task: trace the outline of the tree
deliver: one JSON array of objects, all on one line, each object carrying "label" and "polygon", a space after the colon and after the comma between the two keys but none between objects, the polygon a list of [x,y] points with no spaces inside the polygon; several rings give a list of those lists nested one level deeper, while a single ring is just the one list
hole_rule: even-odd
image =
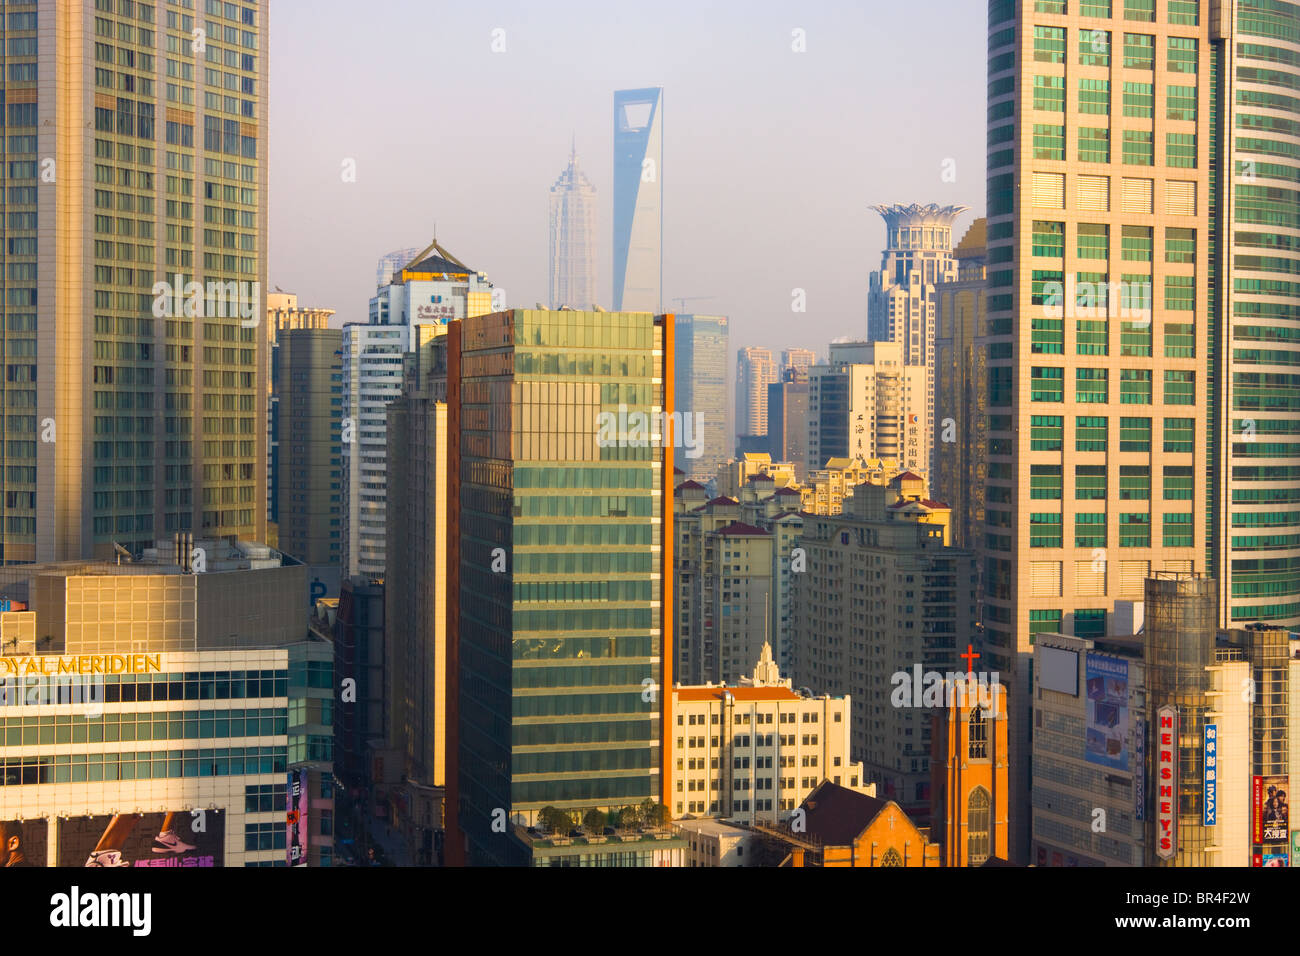
[{"label": "tree", "polygon": [[645,798],[640,807],[640,815],[643,822],[646,826],[661,826],[668,820],[668,812],[667,807],[654,801],[650,798]]},{"label": "tree", "polygon": [[623,829],[636,829],[640,824],[640,814],[636,807],[629,806],[623,808],[619,811],[618,822],[619,827]]},{"label": "tree", "polygon": [[538,814],[538,822],[547,830],[554,833],[564,835],[572,826],[572,818],[570,814],[553,806],[546,806]]},{"label": "tree", "polygon": [[607,817],[604,812],[595,808],[591,808],[583,817],[583,826],[591,833],[598,834],[602,832],[606,824]]}]

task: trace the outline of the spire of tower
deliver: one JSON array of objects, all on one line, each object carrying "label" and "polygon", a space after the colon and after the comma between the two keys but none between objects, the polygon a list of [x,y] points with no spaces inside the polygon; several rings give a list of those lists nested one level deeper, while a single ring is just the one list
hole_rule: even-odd
[{"label": "spire of tower", "polygon": [[576,165],[576,131],[574,131],[572,135],[571,145],[570,166]]}]

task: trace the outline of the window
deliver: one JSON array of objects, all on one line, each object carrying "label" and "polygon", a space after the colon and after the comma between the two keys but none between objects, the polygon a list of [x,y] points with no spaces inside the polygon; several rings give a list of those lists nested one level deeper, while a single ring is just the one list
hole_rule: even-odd
[{"label": "window", "polygon": [[1163,547],[1193,547],[1193,540],[1192,513],[1166,513],[1163,517]]},{"label": "window", "polygon": [[1034,367],[1030,370],[1032,375],[1031,386],[1031,401],[1062,402],[1064,398],[1064,390],[1063,386],[1064,370],[1058,367]]},{"label": "window", "polygon": [[1076,420],[1076,450],[1084,452],[1102,452],[1106,451],[1108,437],[1108,421],[1107,417],[1087,416],[1078,416]]},{"label": "window", "polygon": [[975,706],[970,713],[968,737],[968,759],[988,759],[989,723],[981,706]]},{"label": "window", "polygon": [[1032,234],[1033,242],[1033,255],[1036,256],[1060,259],[1064,257],[1064,223],[1041,221],[1034,221]]},{"label": "window", "polygon": [[1165,275],[1165,298],[1164,305],[1166,310],[1194,312],[1195,299],[1194,276]]},{"label": "window", "polygon": [[1035,415],[1031,419],[1031,450],[1061,451],[1063,447],[1063,417]]},{"label": "window", "polygon": [[1192,466],[1165,466],[1163,474],[1163,500],[1191,500],[1193,496],[1193,471]]},{"label": "window", "polygon": [[1168,37],[1168,58],[1167,65],[1170,72],[1192,74],[1197,74],[1197,42],[1196,38]]},{"label": "window", "polygon": [[1056,112],[1064,112],[1064,78],[1053,76],[1034,76],[1033,109],[1038,110]]},{"label": "window", "polygon": [[1105,609],[1077,609],[1074,613],[1074,636],[1078,637],[1097,638],[1105,637]]},{"label": "window", "polygon": [[1102,513],[1075,513],[1075,548],[1090,548],[1105,547],[1107,538],[1106,523],[1106,514]]},{"label": "window", "polygon": [[1199,25],[1199,0],[1168,0],[1168,23],[1176,25],[1186,25],[1195,26]]},{"label": "window", "polygon": [[1076,372],[1076,403],[1100,403],[1105,404],[1108,400],[1108,369],[1078,368]]},{"label": "window", "polygon": [[1084,114],[1110,115],[1110,85],[1109,80],[1101,79],[1086,79],[1079,80],[1079,113]]},{"label": "window", "polygon": [[1121,421],[1120,452],[1150,452],[1151,418],[1137,418],[1123,417]]},{"label": "window", "polygon": [[1167,263],[1182,263],[1191,264],[1195,262],[1196,244],[1196,234],[1194,229],[1171,227],[1165,229],[1165,258]]},{"label": "window", "polygon": [[1124,67],[1149,71],[1154,69],[1154,39],[1153,35],[1133,34],[1125,33],[1124,38]]},{"label": "window", "polygon": [[1084,162],[1108,163],[1110,159],[1109,128],[1093,128],[1080,126],[1078,130],[1078,160]]},{"label": "window", "polygon": [[1101,224],[1080,223],[1077,227],[1077,257],[1084,259],[1107,260],[1109,256],[1108,226]]},{"label": "window", "polygon": [[1109,31],[1097,29],[1089,30],[1079,30],[1079,61],[1081,65],[1090,66],[1110,66],[1111,35]]},{"label": "window", "polygon": [[1128,117],[1150,118],[1154,116],[1154,98],[1153,85],[1149,83],[1125,82],[1123,89],[1123,114]]},{"label": "window", "polygon": [[1031,498],[1035,499],[1058,500],[1062,499],[1062,465],[1045,465],[1033,464],[1031,468]]},{"label": "window", "polygon": [[1075,500],[1105,500],[1107,493],[1107,465],[1075,465]]},{"label": "window", "polygon": [[966,865],[971,866],[980,866],[988,860],[990,853],[990,798],[987,790],[980,786],[972,790],[968,800],[967,815],[967,834]]},{"label": "window", "polygon": [[1166,404],[1191,405],[1195,403],[1195,372],[1188,370],[1165,370],[1164,375],[1164,400]]},{"label": "window", "polygon": [[1034,135],[1033,146],[1035,159],[1063,161],[1065,157],[1064,148],[1064,125],[1034,124]]},{"label": "window", "polygon": [[1035,644],[1037,633],[1061,633],[1061,626],[1062,612],[1058,609],[1030,609],[1029,614],[1029,621],[1030,643]]},{"label": "window", "polygon": [[1120,529],[1120,547],[1150,547],[1150,515],[1145,513],[1121,513],[1119,517]]},{"label": "window", "polygon": [[1148,405],[1152,403],[1151,369],[1121,369],[1121,404],[1139,404]]},{"label": "window", "polygon": [[1126,130],[1123,133],[1123,156],[1122,160],[1123,164],[1149,166],[1154,164],[1154,143],[1152,131]]},{"label": "window", "polygon": [[1062,543],[1061,518],[1060,513],[1030,513],[1030,547],[1060,548]]},{"label": "window", "polygon": [[1190,418],[1164,418],[1163,447],[1164,452],[1181,453],[1192,453],[1194,449],[1194,420]]},{"label": "window", "polygon": [[1172,85],[1167,87],[1166,108],[1167,119],[1195,122],[1197,117],[1197,92],[1195,86]]},{"label": "window", "polygon": [[1150,500],[1150,467],[1143,465],[1120,465],[1120,492],[1119,496],[1121,500]]},{"label": "window", "polygon": [[1124,0],[1124,19],[1145,22],[1155,22],[1155,0]]},{"label": "window", "polygon": [[891,848],[882,856],[880,866],[883,867],[901,867],[904,865],[901,856],[896,849]]},{"label": "window", "polygon": [[1058,63],[1064,63],[1065,45],[1065,28],[1057,27],[1034,26],[1034,59],[1039,62]]},{"label": "window", "polygon": [[1166,165],[1171,167],[1188,168],[1197,168],[1197,138],[1195,133],[1166,133]]}]

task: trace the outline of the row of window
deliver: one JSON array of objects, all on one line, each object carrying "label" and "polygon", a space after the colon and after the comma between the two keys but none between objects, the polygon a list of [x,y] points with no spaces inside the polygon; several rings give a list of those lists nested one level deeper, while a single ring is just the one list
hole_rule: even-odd
[{"label": "row of window", "polygon": [[217,776],[237,776],[285,773],[288,763],[285,748],[264,747],[205,749],[106,754],[84,754],[0,759],[0,786],[17,786],[56,783],[117,781]]}]

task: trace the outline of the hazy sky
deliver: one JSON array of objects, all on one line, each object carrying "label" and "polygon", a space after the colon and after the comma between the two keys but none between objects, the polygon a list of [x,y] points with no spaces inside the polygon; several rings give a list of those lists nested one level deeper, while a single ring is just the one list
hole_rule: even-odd
[{"label": "hazy sky", "polygon": [[[973,207],[956,223],[958,236],[984,208],[986,5],[982,0],[860,0],[637,2],[558,0],[510,3],[409,0],[275,0],[270,5],[270,284],[299,294],[302,304],[337,309],[336,323],[365,320],[378,256],[404,246],[425,246],[434,234],[453,253],[506,290],[508,306],[547,302],[547,199],[576,133],[579,163],[597,188],[599,295],[611,307],[612,92],[617,89],[662,85],[664,92],[664,308],[732,316],[731,346],[808,347],[823,355],[832,337],[865,336],[867,273],[879,266],[884,224],[867,205],[879,202],[955,202]],[[791,313],[795,287],[807,290],[807,313]],[[956,182],[941,179],[944,160],[955,160]],[[344,161],[355,161],[356,182],[343,182]],[[793,52],[795,29],[804,31],[806,52]],[[675,296],[713,296],[676,308]],[[506,52],[491,51],[498,27]]]}]

